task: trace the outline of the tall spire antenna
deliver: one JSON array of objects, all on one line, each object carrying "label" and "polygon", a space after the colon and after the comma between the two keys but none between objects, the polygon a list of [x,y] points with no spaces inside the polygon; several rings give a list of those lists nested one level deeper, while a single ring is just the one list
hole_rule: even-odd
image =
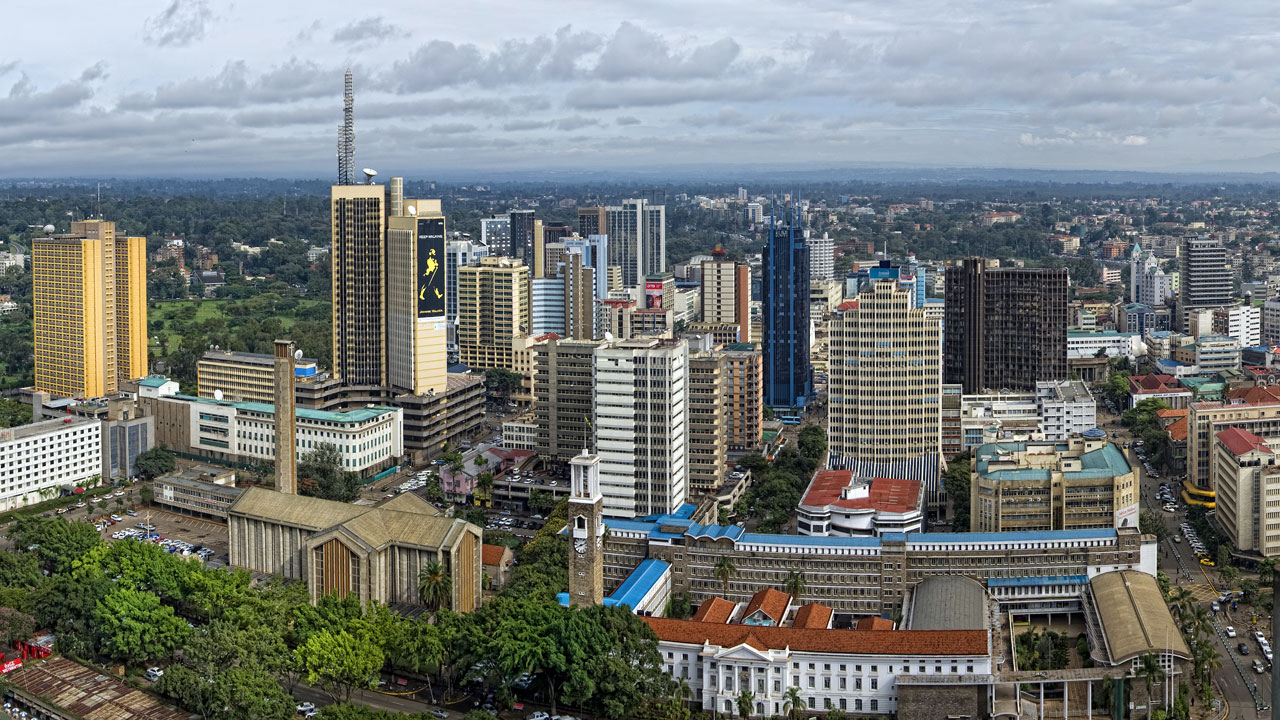
[{"label": "tall spire antenna", "polygon": [[344,101],[343,124],[339,129],[338,150],[338,185],[355,185],[354,172],[354,103],[353,80],[352,70],[348,68],[345,73],[344,80]]}]

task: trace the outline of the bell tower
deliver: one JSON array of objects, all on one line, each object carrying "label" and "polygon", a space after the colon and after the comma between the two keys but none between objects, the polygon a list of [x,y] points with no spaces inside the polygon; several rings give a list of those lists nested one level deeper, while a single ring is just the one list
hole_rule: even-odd
[{"label": "bell tower", "polygon": [[589,606],[603,604],[603,542],[605,529],[602,519],[603,497],[600,490],[599,470],[600,458],[584,450],[571,460],[571,494],[568,501],[568,531],[571,542],[569,553],[569,599],[571,605]]}]

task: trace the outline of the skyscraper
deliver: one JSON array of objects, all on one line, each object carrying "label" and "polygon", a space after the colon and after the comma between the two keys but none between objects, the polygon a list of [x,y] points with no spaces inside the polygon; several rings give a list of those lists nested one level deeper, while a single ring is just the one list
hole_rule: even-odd
[{"label": "skyscraper", "polygon": [[404,199],[393,184],[392,207],[401,207],[404,214],[388,218],[387,241],[387,292],[386,315],[387,351],[387,383],[394,392],[417,395],[442,394],[446,391],[447,353],[446,349],[447,335],[446,306],[447,270],[445,259],[446,222],[440,200]]},{"label": "skyscraper", "polygon": [[533,210],[513,210],[508,213],[510,228],[510,252],[505,254],[521,261],[533,270],[536,246],[535,239],[538,234],[536,230],[536,221]]},{"label": "skyscraper", "polygon": [[751,342],[750,291],[750,268],[748,264],[727,259],[724,251],[718,247],[712,254],[713,260],[703,260],[701,268],[701,301],[702,319],[704,323],[738,325],[737,342]]},{"label": "skyscraper", "polygon": [[811,285],[829,281],[834,279],[834,242],[825,232],[822,237],[813,237],[808,240],[810,247],[810,271]]},{"label": "skyscraper", "polygon": [[812,393],[812,378],[810,360],[809,267],[809,249],[804,240],[798,212],[794,212],[787,224],[771,224],[768,229],[769,238],[763,252],[762,318],[764,403],[769,407],[782,409],[806,407]]},{"label": "skyscraper", "polygon": [[665,206],[650,204],[646,199],[626,199],[621,205],[598,208],[578,208],[579,235],[583,237],[599,234],[608,235],[608,265],[621,267],[624,287],[640,287],[647,275],[665,272],[666,235]]},{"label": "skyscraper", "polygon": [[837,307],[830,325],[828,437],[831,468],[848,468],[859,462],[891,463],[933,456],[935,471],[941,451],[941,380],[942,339],[939,321],[914,305],[914,294],[894,278],[880,279],[853,299]]},{"label": "skyscraper", "polygon": [[964,393],[971,394],[987,389],[1035,390],[1037,381],[1067,379],[1066,348],[1068,281],[1066,268],[1002,268],[991,266],[981,257],[971,257],[947,269],[945,278],[944,355],[944,382],[962,385]]},{"label": "skyscraper", "polygon": [[459,309],[458,340],[460,361],[475,370],[494,368],[515,370],[523,364],[518,353],[528,350],[520,344],[529,337],[531,308],[529,267],[510,258],[500,257],[481,258],[479,265],[462,267],[459,272]]},{"label": "skyscraper", "polygon": [[481,242],[489,248],[490,255],[511,256],[511,222],[509,216],[503,216],[481,219]]},{"label": "skyscraper", "polygon": [[477,264],[481,258],[489,256],[490,250],[486,243],[467,240],[453,240],[446,243],[445,279],[446,285],[446,314],[449,336],[449,345],[456,350],[456,330],[458,319],[458,285],[457,280],[459,267]]},{"label": "skyscraper", "polygon": [[549,338],[537,343],[533,350],[533,413],[537,426],[536,449],[540,456],[549,460],[566,461],[585,449],[595,449],[592,424],[594,383],[594,354],[602,342]]},{"label": "skyscraper", "polygon": [[95,397],[116,393],[119,381],[144,376],[147,372],[147,323],[145,237],[117,237],[114,223],[97,219],[71,223],[71,233],[36,239],[31,245],[34,318],[35,389],[63,397]]},{"label": "skyscraper", "polygon": [[594,431],[601,464],[600,475],[606,515],[626,518],[674,512],[685,501],[687,492],[688,374],[688,345],[686,341],[644,338],[614,342],[596,349],[594,359]]},{"label": "skyscraper", "polygon": [[1226,250],[1214,235],[1184,239],[1181,261],[1180,286],[1177,297],[1177,320],[1184,331],[1188,329],[1188,316],[1192,311],[1216,308],[1235,304],[1232,295],[1233,274]]},{"label": "skyscraper", "polygon": [[333,374],[349,385],[386,386],[386,345],[385,320],[386,306],[385,187],[378,185],[336,185],[331,188],[331,257],[333,324]]}]

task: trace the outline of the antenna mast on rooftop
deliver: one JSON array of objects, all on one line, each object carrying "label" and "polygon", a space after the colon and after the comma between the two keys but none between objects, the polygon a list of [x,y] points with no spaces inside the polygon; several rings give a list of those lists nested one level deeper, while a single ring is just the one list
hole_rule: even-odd
[{"label": "antenna mast on rooftop", "polygon": [[355,185],[354,172],[354,103],[353,80],[352,70],[348,68],[345,73],[344,80],[344,100],[343,123],[339,129],[338,150],[338,185]]}]

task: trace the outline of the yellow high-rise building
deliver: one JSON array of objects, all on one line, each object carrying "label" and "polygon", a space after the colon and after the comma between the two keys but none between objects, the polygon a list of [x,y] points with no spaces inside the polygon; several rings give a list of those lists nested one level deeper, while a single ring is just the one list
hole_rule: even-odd
[{"label": "yellow high-rise building", "polygon": [[331,187],[331,256],[333,335],[333,374],[350,385],[386,386],[386,362],[385,305],[386,301],[385,248],[386,188],[380,185],[340,185]]},{"label": "yellow high-rise building", "polygon": [[141,377],[147,373],[147,324],[145,242],[143,237],[116,237],[114,222],[99,220],[73,222],[70,233],[34,240],[32,247],[35,365],[35,388],[62,397],[99,397],[117,392],[119,381]]},{"label": "yellow high-rise building", "polygon": [[516,260],[504,257],[484,257],[479,265],[462,267],[458,271],[459,321],[457,334],[461,362],[474,370],[497,368],[529,374],[530,282],[530,268]]},{"label": "yellow high-rise building", "polygon": [[403,199],[397,186],[391,189],[392,207],[402,209],[388,218],[387,243],[387,380],[393,390],[419,395],[445,393],[447,384],[447,368],[445,300],[446,276],[445,254],[446,222],[439,199],[423,200]]}]

